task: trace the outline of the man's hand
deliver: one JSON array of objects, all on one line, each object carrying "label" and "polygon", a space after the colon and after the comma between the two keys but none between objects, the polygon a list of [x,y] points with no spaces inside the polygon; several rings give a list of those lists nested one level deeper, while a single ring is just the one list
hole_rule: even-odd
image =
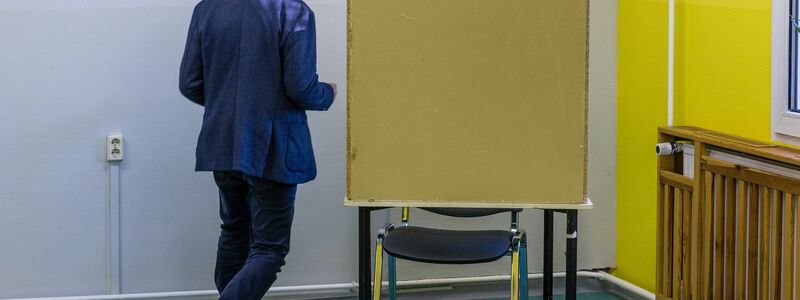
[{"label": "man's hand", "polygon": [[333,83],[327,83],[332,87],[333,91],[333,99],[335,100],[337,96],[338,92],[337,91],[337,84]]}]

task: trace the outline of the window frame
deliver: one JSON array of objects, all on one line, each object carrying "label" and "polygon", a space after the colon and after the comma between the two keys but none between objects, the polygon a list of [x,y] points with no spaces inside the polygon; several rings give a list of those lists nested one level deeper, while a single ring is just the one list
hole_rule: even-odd
[{"label": "window frame", "polygon": [[791,25],[791,16],[796,16],[800,4],[800,0],[777,0],[773,2],[772,21],[772,68],[771,125],[772,139],[776,141],[800,146],[800,113],[792,110],[798,98],[797,91],[798,78],[797,68],[799,59],[797,46],[798,36]]},{"label": "window frame", "polygon": [[787,110],[796,113],[798,112],[798,49],[798,28],[794,28],[798,25],[798,0],[788,0],[789,4],[788,11],[789,16],[786,20],[791,20],[787,32],[789,40],[788,48],[789,64],[788,74],[789,78],[788,85],[788,101]]}]

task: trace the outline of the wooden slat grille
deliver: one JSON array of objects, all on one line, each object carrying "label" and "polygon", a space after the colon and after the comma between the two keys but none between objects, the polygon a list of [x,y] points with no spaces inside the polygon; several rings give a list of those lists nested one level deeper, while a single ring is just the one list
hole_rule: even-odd
[{"label": "wooden slat grille", "polygon": [[694,179],[666,170],[659,170],[658,221],[657,295],[661,299],[799,299],[795,286],[800,282],[800,261],[796,257],[800,247],[797,241],[800,236],[798,214],[800,207],[797,196],[800,192],[800,180],[738,165],[706,156],[702,152],[697,156],[699,168]]},{"label": "wooden slat grille", "polygon": [[691,227],[692,211],[692,191],[691,180],[681,175],[664,171],[661,175],[661,196],[660,203],[661,211],[660,215],[664,225],[659,233],[660,237],[659,253],[663,256],[659,258],[660,268],[668,272],[660,273],[658,292],[669,298],[689,292],[683,288],[682,279],[688,277],[690,273],[689,269],[691,262],[688,252],[690,248],[692,233]]}]

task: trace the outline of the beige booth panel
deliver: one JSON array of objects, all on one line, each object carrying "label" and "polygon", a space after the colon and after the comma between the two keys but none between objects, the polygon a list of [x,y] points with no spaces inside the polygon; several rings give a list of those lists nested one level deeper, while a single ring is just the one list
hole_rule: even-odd
[{"label": "beige booth panel", "polygon": [[499,1],[477,0],[349,0],[347,205],[359,206],[402,205],[422,206],[531,207],[541,204],[586,204],[588,56],[588,0],[515,0]]}]

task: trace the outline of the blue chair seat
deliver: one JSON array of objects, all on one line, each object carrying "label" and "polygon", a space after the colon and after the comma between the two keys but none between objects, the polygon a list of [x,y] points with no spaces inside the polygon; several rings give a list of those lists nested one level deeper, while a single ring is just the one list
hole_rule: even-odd
[{"label": "blue chair seat", "polygon": [[440,264],[470,264],[490,262],[498,260],[508,254],[512,244],[513,233],[509,231],[494,230],[478,231],[464,231],[446,230],[409,226],[403,226],[395,229],[387,234],[383,243],[384,250],[389,254],[398,258],[420,262]]}]

